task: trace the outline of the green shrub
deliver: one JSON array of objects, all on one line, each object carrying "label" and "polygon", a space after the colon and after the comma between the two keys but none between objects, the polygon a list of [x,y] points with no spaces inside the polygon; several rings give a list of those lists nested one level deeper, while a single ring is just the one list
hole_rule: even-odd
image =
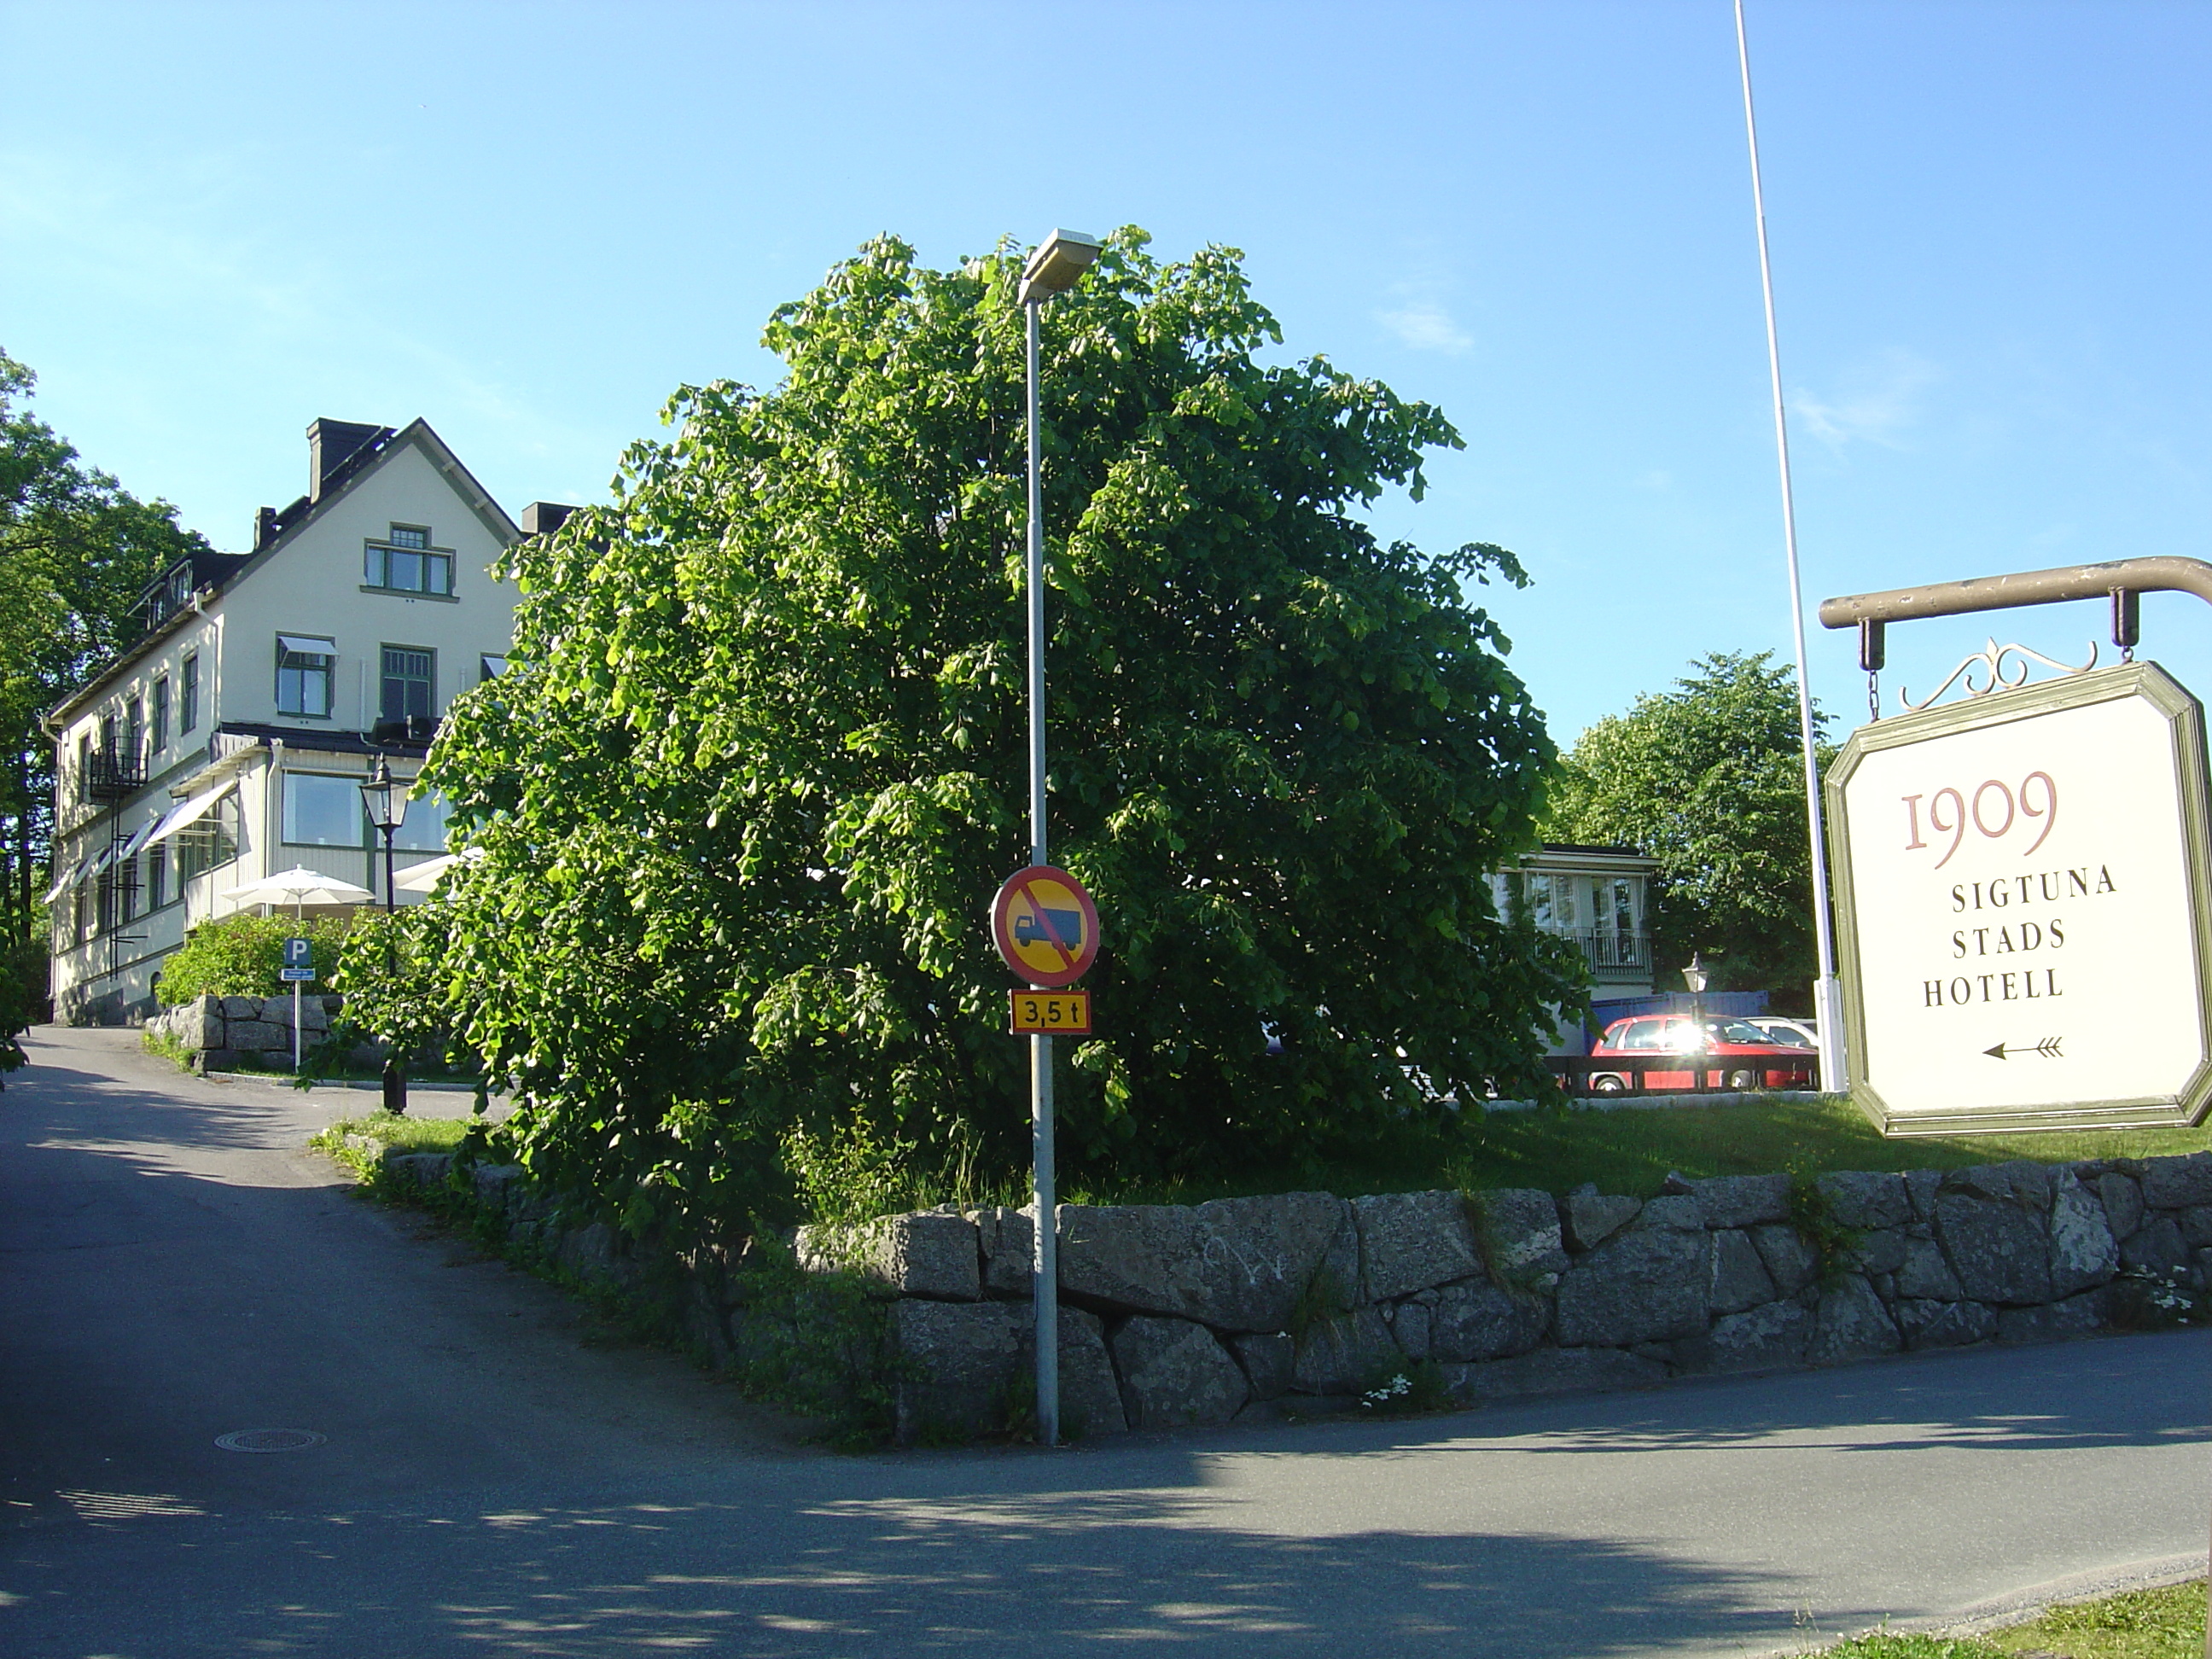
[{"label": "green shrub", "polygon": [[155,989],[163,1006],[175,1006],[203,995],[270,997],[289,988],[280,978],[283,939],[302,934],[313,941],[313,962],[319,977],[301,988],[308,994],[319,994],[333,988],[328,983],[350,925],[350,916],[319,916],[295,921],[292,917],[240,915],[203,923],[191,931],[183,946],[165,961]]}]

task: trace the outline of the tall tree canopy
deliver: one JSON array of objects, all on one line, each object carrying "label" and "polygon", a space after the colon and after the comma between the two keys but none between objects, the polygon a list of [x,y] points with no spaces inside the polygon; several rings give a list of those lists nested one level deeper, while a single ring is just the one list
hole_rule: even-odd
[{"label": "tall tree canopy", "polygon": [[7,759],[0,772],[0,1013],[3,1024],[45,994],[44,929],[38,890],[50,858],[53,751],[39,723],[42,713],[78,686],[129,637],[131,612],[143,586],[171,560],[207,544],[176,523],[176,509],[162,501],[140,501],[109,475],[84,465],[75,448],[23,406],[36,385],[33,372],[0,352],[0,730]]},{"label": "tall tree canopy", "polygon": [[[1809,847],[1796,681],[1790,667],[1771,664],[1771,653],[1723,653],[1695,660],[1673,691],[1639,697],[1629,714],[1605,718],[1583,733],[1565,760],[1554,788],[1546,834],[1565,841],[1635,846],[1660,863],[1655,933],[1662,976],[1701,951],[1712,965],[1716,988],[1800,988],[1815,977]],[[1816,709],[1816,732],[1826,724]]]},{"label": "tall tree canopy", "polygon": [[[1025,860],[1023,331],[1013,249],[939,272],[884,238],[773,317],[765,336],[787,374],[768,393],[724,382],[680,390],[666,413],[677,435],[626,453],[611,507],[584,512],[511,556],[523,592],[510,672],[455,705],[428,773],[483,854],[412,921],[419,974],[471,1044],[520,1083],[525,1155],[651,1207],[747,1203],[781,1133],[865,1121],[921,1158],[1016,1168],[1026,1152],[1026,1054],[1005,1031],[1007,976],[983,927],[992,891]],[[1043,319],[1053,851],[1099,898],[1106,950],[1091,977],[1098,1036],[1061,1049],[1062,1156],[1074,1170],[1186,1170],[1315,1155],[1393,1114],[1442,1110],[1406,1080],[1408,1062],[1447,1089],[1540,1091],[1545,1008],[1580,996],[1575,961],[1493,914],[1484,875],[1527,846],[1553,750],[1489,617],[1462,601],[1462,580],[1526,580],[1511,554],[1478,544],[1439,558],[1377,542],[1352,513],[1394,483],[1420,494],[1424,449],[1460,441],[1439,412],[1318,361],[1265,368],[1254,354],[1280,337],[1228,249],[1163,264],[1127,230]]]}]

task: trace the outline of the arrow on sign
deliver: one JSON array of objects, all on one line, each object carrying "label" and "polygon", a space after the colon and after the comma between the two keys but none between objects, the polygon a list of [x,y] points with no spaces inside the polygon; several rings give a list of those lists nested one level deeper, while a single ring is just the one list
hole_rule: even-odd
[{"label": "arrow on sign", "polygon": [[2048,1058],[2063,1058],[2060,1037],[2048,1037],[2033,1045],[2010,1045],[2002,1042],[1983,1051],[1987,1055],[2002,1060],[2007,1059],[2010,1054],[2038,1054]]}]

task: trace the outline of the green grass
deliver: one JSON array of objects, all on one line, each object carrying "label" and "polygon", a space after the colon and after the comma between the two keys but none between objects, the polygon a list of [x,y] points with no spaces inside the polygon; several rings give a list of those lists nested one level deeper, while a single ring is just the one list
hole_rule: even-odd
[{"label": "green grass", "polygon": [[354,1167],[365,1179],[373,1176],[384,1152],[449,1152],[458,1146],[473,1125],[471,1119],[418,1117],[379,1111],[364,1116],[339,1120],[310,1139],[309,1145]]},{"label": "green grass", "polygon": [[1346,1195],[1439,1188],[1539,1188],[1560,1194],[1589,1182],[1607,1193],[1656,1196],[1670,1170],[1692,1178],[1741,1174],[1944,1170],[2024,1158],[2051,1162],[2189,1152],[2212,1147],[2212,1128],[2061,1132],[1976,1136],[1886,1139],[1848,1101],[1773,1101],[1739,1104],[1608,1111],[1497,1112],[1453,1130],[1415,1130],[1340,1150],[1323,1164],[1301,1166],[1255,1162],[1228,1178],[1108,1182],[1069,1179],[1062,1194],[1066,1201],[1086,1203],[1195,1203],[1215,1198],[1308,1189]]},{"label": "green grass", "polygon": [[2021,1653],[2056,1653],[2068,1659],[2201,1659],[2205,1644],[2206,1584],[2202,1578],[2159,1589],[2128,1592],[2099,1600],[2054,1606],[2036,1620],[1990,1632],[1979,1638],[1948,1638],[1875,1633],[1823,1650],[1818,1659],[2006,1659]]}]

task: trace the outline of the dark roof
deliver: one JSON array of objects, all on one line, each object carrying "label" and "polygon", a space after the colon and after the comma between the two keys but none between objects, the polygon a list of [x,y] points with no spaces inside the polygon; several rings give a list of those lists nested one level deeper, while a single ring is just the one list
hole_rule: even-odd
[{"label": "dark roof", "polygon": [[224,720],[216,728],[218,733],[243,737],[265,746],[275,741],[282,741],[289,747],[327,753],[368,755],[383,754],[419,758],[427,754],[430,741],[405,741],[395,735],[382,738],[353,731],[295,727]]},{"label": "dark roof", "polygon": [[1546,841],[1540,844],[1540,851],[1555,853],[1576,853],[1629,857],[1648,857],[1635,847],[1624,845],[1572,843]]}]

